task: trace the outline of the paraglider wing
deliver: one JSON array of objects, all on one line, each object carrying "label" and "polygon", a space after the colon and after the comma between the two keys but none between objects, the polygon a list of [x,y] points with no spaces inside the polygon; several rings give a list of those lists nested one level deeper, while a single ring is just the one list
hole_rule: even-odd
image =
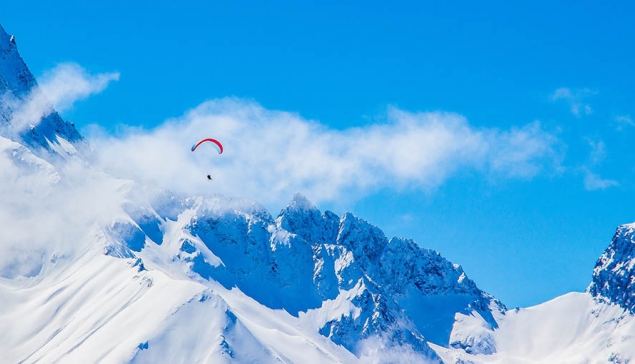
[{"label": "paraglider wing", "polygon": [[192,150],[193,153],[198,147],[200,145],[206,142],[210,142],[215,146],[219,153],[220,154],[224,153],[223,152],[223,148],[222,144],[218,141],[214,139],[210,138],[205,138],[193,145],[191,150]]}]

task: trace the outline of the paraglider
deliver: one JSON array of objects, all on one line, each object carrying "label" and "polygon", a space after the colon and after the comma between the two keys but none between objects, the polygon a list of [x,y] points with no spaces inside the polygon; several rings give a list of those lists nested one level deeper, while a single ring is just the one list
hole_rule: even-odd
[{"label": "paraglider", "polygon": [[211,142],[213,146],[215,146],[220,155],[221,154],[223,153],[223,147],[221,143],[215,139],[210,138],[206,138],[201,140],[192,146],[191,150],[193,152],[202,144],[206,142]]},{"label": "paraglider", "polygon": [[[221,143],[217,140],[212,138],[206,138],[201,140],[192,146],[191,151],[193,152],[202,144],[208,142],[215,147],[219,154],[223,154],[223,147]],[[211,175],[207,173],[207,179],[211,181],[212,179]]]}]

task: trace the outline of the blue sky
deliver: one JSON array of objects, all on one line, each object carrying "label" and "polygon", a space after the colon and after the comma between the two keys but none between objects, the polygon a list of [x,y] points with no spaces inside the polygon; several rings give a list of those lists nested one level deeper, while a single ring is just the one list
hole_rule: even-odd
[{"label": "blue sky", "polygon": [[[273,199],[255,184],[246,184],[243,193],[264,202],[275,215],[296,189],[313,199],[321,210],[351,211],[382,228],[387,234],[411,238],[461,265],[478,285],[511,307],[533,305],[567,292],[586,289],[596,260],[606,247],[617,225],[635,221],[632,140],[635,135],[634,50],[635,29],[631,17],[635,6],[627,2],[534,2],[525,4],[456,2],[419,2],[277,3],[194,1],[156,1],[152,5],[118,0],[93,5],[83,1],[25,1],[1,4],[0,21],[7,32],[15,34],[21,54],[36,76],[45,74],[58,65],[73,62],[90,74],[119,73],[119,78],[99,94],[76,104],[62,114],[89,136],[97,124],[106,133],[125,140],[144,134],[158,136],[175,132],[170,123],[194,128],[211,116],[217,124],[224,117],[264,135],[281,131],[265,141],[281,143],[291,139],[300,146],[279,153],[302,153],[308,139],[325,140],[331,145],[311,145],[311,154],[321,147],[329,150],[322,163],[311,167],[335,166],[322,177],[279,169],[292,181],[280,187],[274,179],[261,179],[266,188],[279,188],[280,193]],[[409,144],[399,133],[410,133],[431,144],[440,139],[451,145],[400,151],[399,146]],[[262,174],[243,174],[238,170],[255,150],[235,147],[248,156],[231,155],[242,162],[224,166],[228,176],[259,178]],[[411,156],[417,153],[433,155],[431,161]],[[227,141],[237,136],[228,129],[222,129]],[[306,140],[292,138],[306,131]],[[242,124],[241,114],[254,122]],[[388,134],[386,145],[379,136]]]}]

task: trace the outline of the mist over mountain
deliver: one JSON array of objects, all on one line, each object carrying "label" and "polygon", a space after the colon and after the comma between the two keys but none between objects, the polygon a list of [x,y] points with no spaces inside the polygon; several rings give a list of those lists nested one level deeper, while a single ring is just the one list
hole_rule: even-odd
[{"label": "mist over mountain", "polygon": [[53,106],[39,88],[36,80],[29,70],[18,52],[15,37],[6,33],[0,24],[0,95],[0,111],[2,118],[2,125],[3,134],[21,138],[22,142],[36,151],[42,148],[49,151],[53,149],[53,145],[59,144],[59,137],[70,143],[80,144],[83,139],[72,123],[65,122],[53,108]]},{"label": "mist over mountain", "polygon": [[321,211],[302,194],[295,194],[286,207],[274,216],[256,201],[215,195],[187,195],[107,173],[99,165],[99,150],[93,150],[72,124],[61,119],[18,53],[15,38],[0,28],[0,333],[0,362],[14,363],[59,362],[106,362],[129,363],[220,362],[349,363],[362,362],[439,363],[602,362],[625,363],[635,359],[634,278],[635,253],[632,224],[619,227],[613,241],[598,261],[588,292],[568,294],[534,307],[509,310],[502,302],[477,287],[460,266],[408,239],[386,237],[381,229],[352,214]]}]

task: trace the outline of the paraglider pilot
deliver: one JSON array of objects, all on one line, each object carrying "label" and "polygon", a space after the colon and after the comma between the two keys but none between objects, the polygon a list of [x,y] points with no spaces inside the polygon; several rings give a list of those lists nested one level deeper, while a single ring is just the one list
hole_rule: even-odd
[{"label": "paraglider pilot", "polygon": [[[205,138],[192,146],[191,151],[194,152],[198,147],[200,145],[205,142],[211,142],[211,143],[217,150],[219,154],[223,154],[223,148],[222,144],[218,141],[214,139],[210,138]],[[211,181],[212,179],[211,175],[209,173],[206,178]]]}]

